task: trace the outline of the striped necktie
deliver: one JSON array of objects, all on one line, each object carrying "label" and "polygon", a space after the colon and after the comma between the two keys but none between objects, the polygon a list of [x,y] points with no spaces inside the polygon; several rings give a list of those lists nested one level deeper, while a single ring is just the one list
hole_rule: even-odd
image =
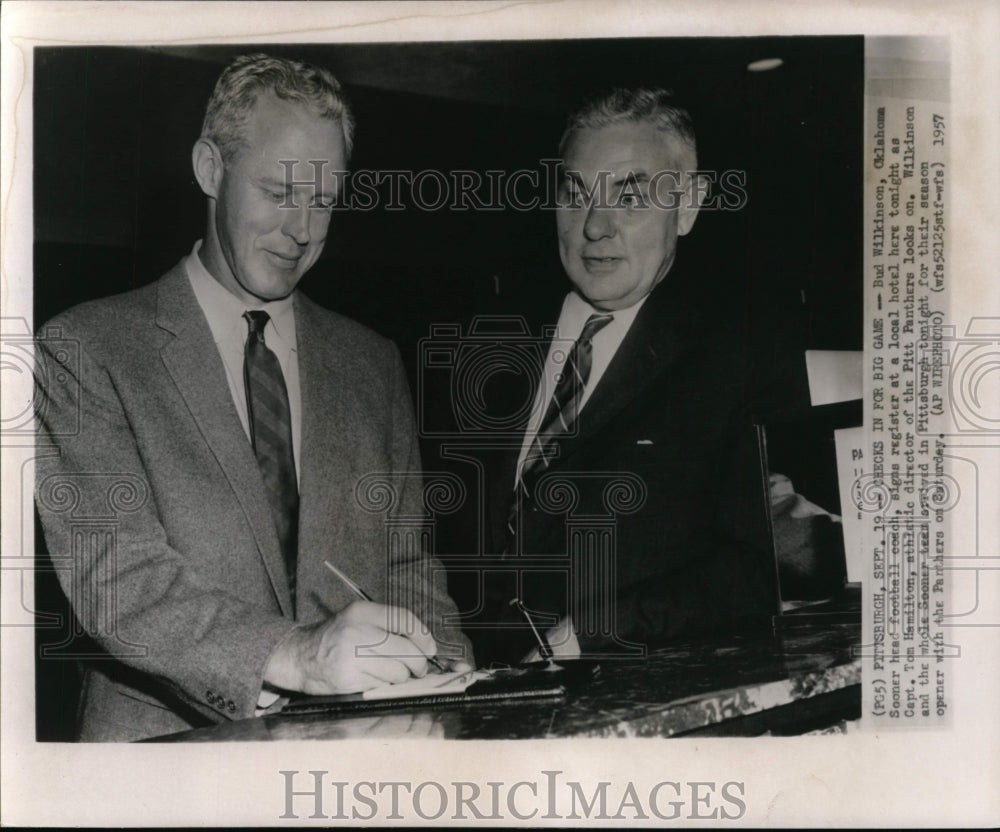
[{"label": "striped necktie", "polygon": [[292,439],[290,408],[284,377],[277,357],[264,343],[264,330],[269,320],[268,312],[246,311],[243,316],[248,322],[249,332],[245,347],[244,374],[251,440],[263,478],[285,564],[294,609],[295,605],[299,500]]},{"label": "striped necktie", "polygon": [[554,440],[570,431],[577,418],[579,407],[590,375],[592,363],[592,338],[613,320],[613,314],[594,314],[589,317],[578,339],[573,345],[539,428],[528,450],[517,480],[517,489],[508,514],[507,528],[512,540],[516,532],[517,516],[521,499],[530,496],[538,478],[550,465]]}]

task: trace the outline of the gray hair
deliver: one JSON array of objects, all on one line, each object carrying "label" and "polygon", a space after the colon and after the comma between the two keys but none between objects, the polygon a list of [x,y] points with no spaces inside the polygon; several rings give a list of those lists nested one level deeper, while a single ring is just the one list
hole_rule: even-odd
[{"label": "gray hair", "polygon": [[245,129],[260,94],[271,90],[280,99],[302,103],[321,117],[341,122],[346,151],[349,158],[353,142],[354,119],[340,84],[328,70],[301,61],[279,58],[260,53],[238,56],[228,65],[219,78],[208,103],[200,137],[212,140],[220,148],[224,161],[230,161],[238,151],[246,146]]},{"label": "gray hair", "polygon": [[616,88],[608,92],[590,99],[569,116],[566,127],[559,144],[559,154],[563,156],[570,137],[579,130],[594,129],[626,122],[649,124],[664,134],[678,149],[684,158],[675,160],[691,172],[697,168],[696,140],[692,119],[687,110],[678,105],[672,91],[660,88]]}]

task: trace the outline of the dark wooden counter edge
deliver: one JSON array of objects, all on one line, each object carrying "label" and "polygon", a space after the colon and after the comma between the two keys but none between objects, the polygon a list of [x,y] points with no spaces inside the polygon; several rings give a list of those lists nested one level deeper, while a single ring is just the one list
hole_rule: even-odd
[{"label": "dark wooden counter edge", "polygon": [[[648,738],[729,736],[794,735],[825,728],[837,723],[859,718],[861,703],[861,659],[854,660],[820,670],[792,675],[788,678],[722,690],[709,694],[665,702],[652,713],[591,728],[569,735],[544,735],[535,739],[580,738]],[[207,741],[200,738],[185,740],[185,735],[203,733],[212,729],[197,730],[147,739],[144,743],[197,741]],[[258,742],[262,740],[233,738],[208,741],[227,742]]]},{"label": "dark wooden counter edge", "polygon": [[846,731],[846,724],[861,719],[861,684],[853,684],[840,689],[759,712],[675,734],[675,738],[722,737],[798,736],[812,733],[838,733]]},{"label": "dark wooden counter edge", "polygon": [[[575,734],[579,737],[681,737],[704,731],[706,736],[710,727],[739,722],[762,713],[776,712],[788,716],[805,701],[845,689],[851,689],[860,709],[861,660],[855,659],[846,663],[811,672],[795,674],[785,679],[731,688],[704,695],[666,702],[653,713]],[[751,729],[755,723],[749,720],[745,725]]]}]

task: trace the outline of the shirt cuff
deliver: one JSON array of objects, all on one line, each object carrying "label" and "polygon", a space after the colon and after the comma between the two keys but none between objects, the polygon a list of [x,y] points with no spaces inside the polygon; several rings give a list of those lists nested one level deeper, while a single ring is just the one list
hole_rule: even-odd
[{"label": "shirt cuff", "polygon": [[289,700],[276,691],[268,688],[262,688],[258,696],[257,705],[254,712],[254,717],[258,717],[274,710],[278,710]]}]

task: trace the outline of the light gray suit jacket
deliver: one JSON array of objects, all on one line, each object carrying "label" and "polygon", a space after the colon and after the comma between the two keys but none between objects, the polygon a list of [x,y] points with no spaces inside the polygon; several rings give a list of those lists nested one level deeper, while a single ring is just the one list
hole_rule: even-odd
[{"label": "light gray suit jacket", "polygon": [[[38,458],[35,495],[49,550],[57,562],[73,564],[57,571],[78,621],[107,654],[87,662],[80,711],[81,740],[131,740],[253,715],[270,651],[294,624],[283,561],[258,465],[233,404],[220,355],[181,264],[157,282],[132,292],[78,306],[52,320],[39,333],[38,357],[49,371],[39,409],[40,436],[53,442],[53,453]],[[432,628],[444,655],[457,655],[468,648],[464,637],[443,618],[455,612],[440,565],[422,553],[421,528],[424,512],[412,407],[398,352],[390,342],[354,322],[322,309],[298,292],[295,297],[302,407],[297,620],[320,621],[356,599],[321,563],[330,558],[377,600],[407,606]]]}]

